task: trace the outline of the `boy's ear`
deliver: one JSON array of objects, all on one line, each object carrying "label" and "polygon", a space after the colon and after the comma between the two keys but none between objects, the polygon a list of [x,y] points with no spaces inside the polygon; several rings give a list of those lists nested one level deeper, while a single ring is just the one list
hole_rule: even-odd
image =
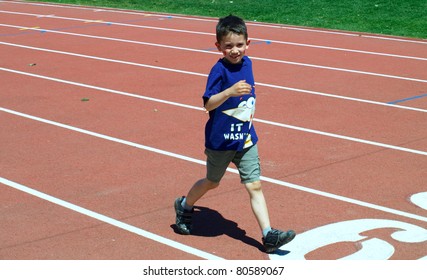
[{"label": "boy's ear", "polygon": [[216,42],[215,43],[216,48],[217,46],[218,51],[221,51],[220,47],[220,43]]},{"label": "boy's ear", "polygon": [[251,42],[250,38],[249,40],[248,38],[246,45],[246,49],[248,49]]}]

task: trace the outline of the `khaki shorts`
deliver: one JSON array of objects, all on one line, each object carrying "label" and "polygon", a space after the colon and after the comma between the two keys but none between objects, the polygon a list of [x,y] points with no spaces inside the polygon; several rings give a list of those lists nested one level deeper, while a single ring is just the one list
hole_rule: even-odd
[{"label": "khaki shorts", "polygon": [[241,181],[243,184],[258,181],[260,180],[261,173],[260,162],[259,158],[257,144],[241,151],[218,151],[209,149],[205,149],[205,153],[207,157],[207,179],[215,183],[219,183],[225,173],[227,168],[232,161],[238,169]]}]

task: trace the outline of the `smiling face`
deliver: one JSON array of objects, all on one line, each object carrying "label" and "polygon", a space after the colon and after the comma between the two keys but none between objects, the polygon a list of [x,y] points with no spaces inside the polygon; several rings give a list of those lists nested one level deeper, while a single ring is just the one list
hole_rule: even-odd
[{"label": "smiling face", "polygon": [[219,51],[223,53],[225,59],[229,62],[233,64],[237,64],[241,62],[250,43],[250,40],[247,40],[243,34],[241,35],[231,32],[224,36],[220,42],[216,42],[215,44]]}]

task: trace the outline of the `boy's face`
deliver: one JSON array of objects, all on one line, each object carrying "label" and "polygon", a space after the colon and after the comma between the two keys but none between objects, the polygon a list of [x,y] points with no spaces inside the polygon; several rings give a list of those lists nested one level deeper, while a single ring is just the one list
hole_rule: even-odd
[{"label": "boy's face", "polygon": [[245,39],[244,35],[239,35],[232,32],[225,36],[224,36],[220,42],[216,42],[215,44],[220,52],[222,52],[226,60],[233,64],[237,64],[240,63],[251,41]]}]

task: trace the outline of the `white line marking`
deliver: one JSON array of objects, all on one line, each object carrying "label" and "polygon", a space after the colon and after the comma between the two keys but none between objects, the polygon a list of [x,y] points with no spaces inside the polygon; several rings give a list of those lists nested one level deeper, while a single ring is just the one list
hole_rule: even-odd
[{"label": "white line marking", "polygon": [[321,69],[334,71],[351,73],[356,74],[374,76],[378,77],[394,79],[410,81],[414,82],[427,83],[427,80],[407,77],[377,73],[357,70],[333,67],[318,65],[304,63],[296,62],[271,59],[256,57],[252,57],[251,55],[251,59],[256,60],[270,62],[275,63],[286,64],[305,67]]},{"label": "white line marking", "polygon": [[[0,45],[4,45],[23,48],[54,53],[91,59],[110,62],[123,64],[154,69],[173,72],[184,74],[194,75],[203,77],[207,77],[207,74],[181,70],[138,63],[119,60],[99,57],[80,54],[54,50],[9,43],[4,42],[0,42]],[[359,102],[383,106],[415,111],[422,112],[427,112],[427,110],[419,108],[403,106],[402,105],[392,104],[381,102],[362,99],[350,97],[331,94],[315,91],[301,89],[258,82],[256,84],[259,86],[263,86],[267,87],[292,91],[299,92],[327,97],[340,99]]]},{"label": "white line marking", "polygon": [[[324,33],[324,34],[339,35],[355,37],[364,37],[381,40],[388,40],[401,42],[406,43],[423,44],[427,44],[427,41],[421,39],[417,40],[413,40],[409,38],[404,37],[390,36],[388,37],[377,34],[361,33],[351,33],[343,31],[331,30],[318,29],[314,28],[281,24],[271,24],[265,23],[247,22],[248,25],[271,28],[276,28],[294,30],[307,32]],[[67,5],[67,6],[56,4],[47,4],[22,2],[8,1],[9,3],[41,6],[52,7],[57,7],[71,9],[90,10],[96,12],[117,13],[137,15],[147,15],[160,17],[164,17],[170,15],[178,19],[188,20],[192,21],[196,21],[217,22],[217,19],[199,16],[200,17],[188,17],[180,15],[174,14],[156,13],[152,12],[138,11],[132,11],[120,9],[109,8],[101,9],[94,7],[86,7],[79,5]],[[0,1],[1,3],[6,1]]]},{"label": "white line marking", "polygon": [[98,213],[79,206],[44,193],[4,178],[0,176],[0,183],[47,201],[81,214],[111,225],[141,236],[179,250],[199,257],[204,259],[215,260],[222,260],[222,258],[183,244],[150,232],[123,222]]},{"label": "white line marking", "polygon": [[258,122],[272,125],[286,128],[294,130],[302,131],[307,133],[311,133],[325,136],[344,140],[361,143],[369,145],[376,146],[388,149],[396,150],[427,156],[427,152],[418,150],[410,149],[398,146],[391,145],[373,141],[366,140],[358,138],[335,134],[306,128],[289,125],[279,123],[255,118],[253,120]]},{"label": "white line marking", "polygon": [[[358,53],[362,54],[382,56],[398,58],[416,60],[427,61],[427,58],[411,56],[394,54],[376,52],[342,48],[319,45],[299,43],[294,42],[274,40],[268,39],[251,37],[251,41],[259,41],[264,42],[268,41],[272,43],[290,45],[298,46],[303,47],[316,48],[337,51]],[[210,36],[215,36],[215,33],[202,32],[187,30],[160,27],[140,25],[130,24],[119,22],[115,22],[111,21],[110,23],[119,26],[123,26],[127,27],[147,29],[171,32],[185,33]],[[0,11],[0,13],[4,13],[22,15],[26,16],[47,17],[72,21],[85,22],[90,19],[85,19],[65,17],[58,16],[52,15],[43,15],[27,13],[16,12],[6,11]]]},{"label": "white line marking", "polygon": [[260,83],[256,82],[257,87],[258,86],[264,86],[266,87],[280,89],[292,91],[304,93],[326,97],[330,97],[333,98],[359,102],[364,103],[383,106],[394,105],[398,105],[396,106],[392,106],[401,109],[416,111],[426,113],[427,109],[416,108],[414,107],[410,107],[394,104],[385,103],[376,101],[368,100],[357,98],[330,94],[322,92],[301,89],[289,87],[270,84],[264,83]]},{"label": "white line marking", "polygon": [[[83,129],[34,116],[0,107],[0,111],[3,111],[7,113],[44,123],[63,128],[73,131],[96,137],[110,141],[153,152],[159,154],[203,165],[205,165],[205,161],[170,152],[129,141],[109,136]],[[268,177],[262,176],[261,180],[289,188],[317,195],[341,201],[376,210],[401,216],[425,222],[427,222],[427,217],[421,216],[407,212],[402,211],[350,198],[343,196],[330,193],[298,185]],[[227,171],[238,175],[238,170],[234,168],[227,168]]]},{"label": "white line marking", "polygon": [[[165,100],[144,96],[116,90],[95,86],[90,85],[76,82],[69,81],[61,79],[44,76],[25,72],[0,67],[0,71],[4,71],[33,77],[52,81],[71,85],[88,88],[96,90],[108,92],[120,95],[136,98],[142,99],[155,102],[172,105],[196,110],[204,111],[203,107],[198,107],[184,104]],[[173,72],[183,73],[178,70]],[[157,69],[157,67],[151,67]]]},{"label": "white line marking", "polygon": [[[175,102],[134,94],[116,90],[89,85],[65,80],[43,76],[35,74],[18,71],[0,67],[0,71],[4,71],[48,80],[56,82],[68,84],[76,86],[88,88],[101,91],[108,92],[129,97],[142,99],[165,104],[196,110],[200,111],[204,111],[204,108],[199,107]],[[427,155],[427,152],[396,146],[386,144],[367,140],[335,134],[306,128],[283,124],[271,121],[254,118],[254,121],[266,124],[305,132],[310,133],[346,140],[390,149],[417,154],[423,155]]]},{"label": "white line marking", "polygon": [[[287,64],[297,66],[313,68],[322,69],[333,71],[353,73],[354,74],[374,76],[378,77],[402,80],[410,81],[414,82],[427,83],[427,80],[399,76],[363,71],[341,68],[324,66],[312,64],[303,63],[288,61],[272,59],[263,58],[252,56],[251,57],[252,60],[256,60],[270,62],[274,63]],[[180,47],[168,45],[151,43],[140,41],[121,39],[110,37],[99,36],[68,32],[54,30],[48,29],[41,29],[45,32],[73,36],[95,39],[120,42],[150,46],[163,48],[180,50],[185,51],[196,52],[208,54],[219,55],[219,53],[214,51],[194,49],[190,48]],[[20,30],[33,30],[40,31],[40,28],[17,26],[5,24],[0,24],[0,26],[15,28],[17,28]]]}]

